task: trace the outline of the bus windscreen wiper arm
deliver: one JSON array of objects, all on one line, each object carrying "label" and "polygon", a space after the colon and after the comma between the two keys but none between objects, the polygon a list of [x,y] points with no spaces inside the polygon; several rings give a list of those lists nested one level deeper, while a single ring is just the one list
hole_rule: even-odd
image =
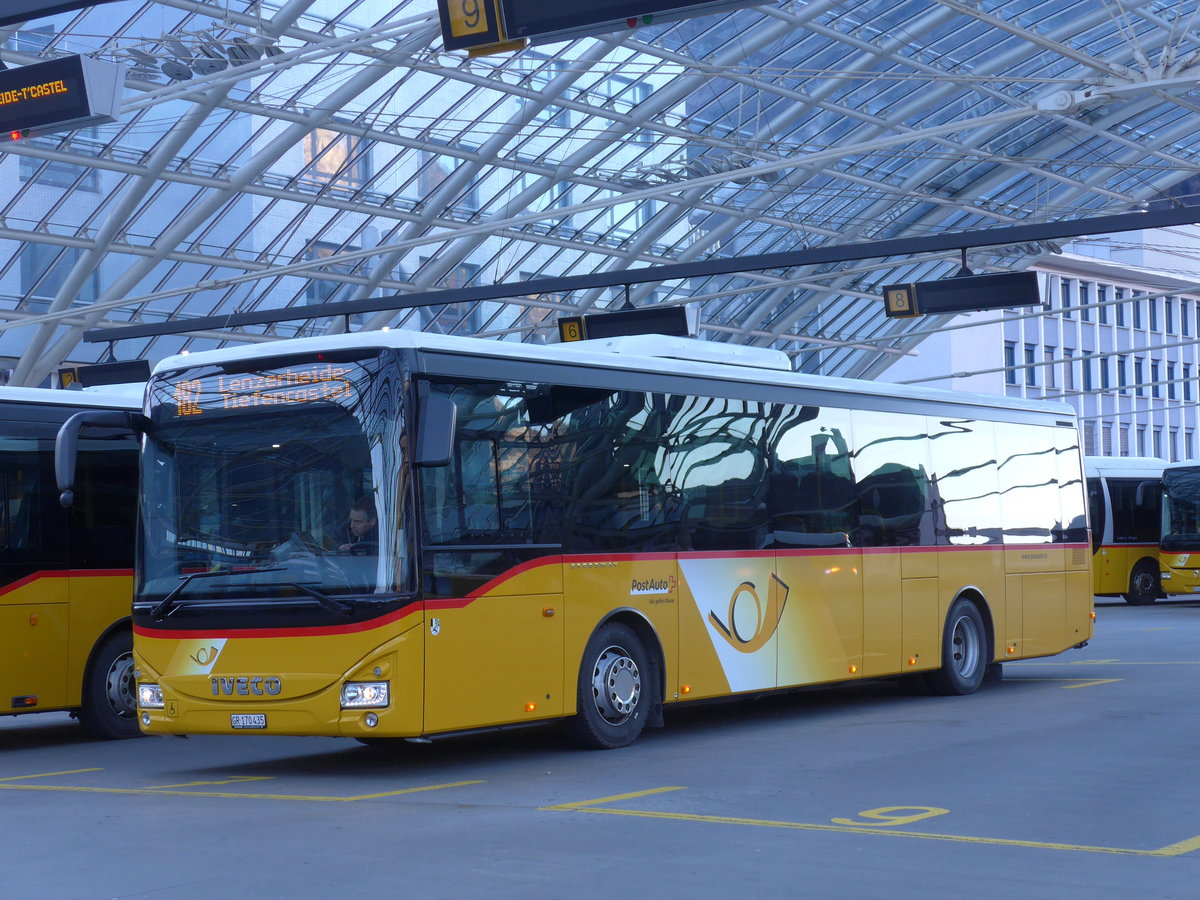
[{"label": "bus windscreen wiper arm", "polygon": [[355,611],[355,606],[350,602],[338,599],[310,587],[303,583],[293,582],[279,582],[281,584],[293,587],[316,600],[322,607],[345,616],[351,616]]},{"label": "bus windscreen wiper arm", "polygon": [[282,571],[285,567],[266,567],[253,569],[235,569],[231,568],[214,571],[193,573],[184,577],[178,586],[163,598],[150,612],[150,617],[155,621],[159,621],[169,613],[175,604],[176,599],[193,580],[199,578],[224,577],[236,574]]}]

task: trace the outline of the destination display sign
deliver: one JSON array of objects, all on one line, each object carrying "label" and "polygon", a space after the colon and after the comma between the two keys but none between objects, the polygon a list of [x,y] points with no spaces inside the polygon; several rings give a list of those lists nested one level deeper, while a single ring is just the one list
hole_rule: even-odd
[{"label": "destination display sign", "polygon": [[121,67],[115,63],[78,56],[72,56],[0,71],[0,132],[16,139],[38,134],[114,122],[119,111],[120,91],[124,81]]},{"label": "destination display sign", "polygon": [[281,407],[330,402],[347,406],[356,400],[367,373],[361,365],[351,362],[316,362],[256,371],[232,373],[209,369],[186,372],[155,383],[152,389],[165,401],[165,409],[175,408],[174,417],[196,417],[215,412],[244,411],[264,411]]}]

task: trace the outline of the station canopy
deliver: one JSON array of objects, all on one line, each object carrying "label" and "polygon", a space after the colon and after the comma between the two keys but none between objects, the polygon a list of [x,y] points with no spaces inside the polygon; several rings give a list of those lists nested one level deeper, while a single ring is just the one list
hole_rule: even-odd
[{"label": "station canopy", "polygon": [[[433,0],[121,0],[0,25],[0,58],[9,70],[76,53],[121,64],[125,95],[116,123],[0,141],[0,344],[13,384],[39,384],[65,363],[162,357],[174,352],[342,331],[401,327],[525,342],[555,342],[558,316],[691,303],[706,339],[783,349],[803,371],[872,378],[945,320],[886,318],[880,292],[883,285],[948,277],[963,264],[955,249],[711,274],[675,268],[672,280],[655,278],[656,267],[1187,206],[1200,162],[1200,44],[1197,0],[785,0],[664,22],[640,16],[618,30],[484,55],[446,51]],[[967,264],[976,273],[1018,271],[1059,248],[1048,241],[971,248]],[[96,341],[96,332],[167,322],[178,332]],[[254,324],[214,323],[211,317],[287,309],[291,319]],[[389,306],[331,316],[327,304],[390,297]],[[546,285],[546,279],[627,272],[599,286]],[[463,288],[503,286],[486,299],[463,300]]]}]

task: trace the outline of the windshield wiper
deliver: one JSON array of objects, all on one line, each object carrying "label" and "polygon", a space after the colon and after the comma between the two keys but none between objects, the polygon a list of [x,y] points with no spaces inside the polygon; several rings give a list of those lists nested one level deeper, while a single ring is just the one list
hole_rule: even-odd
[{"label": "windshield wiper", "polygon": [[286,567],[278,566],[249,569],[235,569],[231,568],[207,572],[197,572],[183,577],[179,585],[163,598],[150,612],[150,617],[155,621],[159,621],[163,618],[177,605],[176,599],[193,580],[199,578],[224,577],[236,574],[282,571]]},{"label": "windshield wiper", "polygon": [[324,608],[347,617],[351,616],[356,610],[355,605],[349,601],[341,600],[309,587],[306,583],[292,582],[278,582],[280,584],[292,587],[313,598]]}]

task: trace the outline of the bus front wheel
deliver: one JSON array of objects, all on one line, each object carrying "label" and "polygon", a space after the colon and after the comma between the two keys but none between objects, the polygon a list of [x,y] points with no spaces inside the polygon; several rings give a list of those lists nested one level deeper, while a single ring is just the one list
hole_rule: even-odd
[{"label": "bus front wheel", "polygon": [[1143,560],[1134,567],[1130,577],[1129,591],[1123,595],[1123,599],[1130,605],[1147,605],[1155,603],[1159,595],[1159,573],[1157,564],[1147,560]]},{"label": "bus front wheel", "polygon": [[137,722],[133,672],[132,635],[128,630],[123,630],[112,633],[97,649],[89,667],[84,686],[80,720],[90,734],[100,739],[121,739],[139,736],[140,732]]},{"label": "bus front wheel", "polygon": [[574,745],[589,749],[615,749],[632,743],[642,732],[653,703],[652,666],[643,642],[631,628],[619,622],[608,622],[594,632],[585,649],[578,681],[577,714],[566,723],[566,735]]},{"label": "bus front wheel", "polygon": [[964,598],[959,598],[952,605],[947,618],[942,640],[942,662],[940,668],[927,674],[926,681],[933,693],[944,695],[963,695],[975,692],[979,687],[986,672],[988,662],[986,630],[981,612],[974,603]]}]

